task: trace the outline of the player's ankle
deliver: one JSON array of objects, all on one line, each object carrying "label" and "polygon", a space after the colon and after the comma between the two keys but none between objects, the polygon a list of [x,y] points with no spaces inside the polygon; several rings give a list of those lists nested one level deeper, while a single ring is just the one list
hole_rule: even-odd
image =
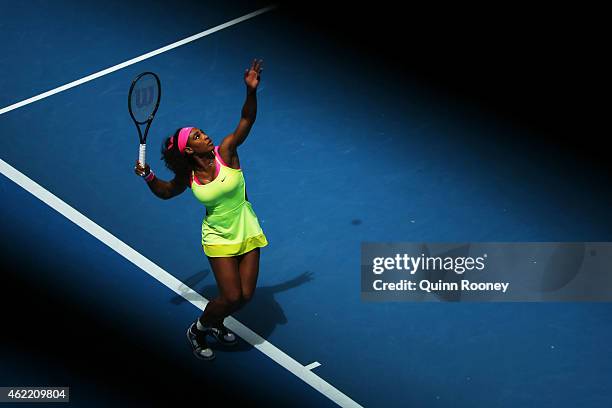
[{"label": "player's ankle", "polygon": [[197,319],[195,328],[200,331],[203,332],[210,330],[213,326],[211,323],[202,321],[203,320]]}]

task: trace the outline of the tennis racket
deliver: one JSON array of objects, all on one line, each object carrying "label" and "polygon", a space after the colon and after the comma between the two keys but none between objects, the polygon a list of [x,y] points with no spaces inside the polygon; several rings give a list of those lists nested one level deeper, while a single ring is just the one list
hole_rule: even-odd
[{"label": "tennis racket", "polygon": [[[146,140],[149,129],[159,106],[161,95],[161,86],[159,78],[154,72],[145,72],[138,75],[132,82],[128,96],[128,106],[129,112],[138,130],[140,144],[139,155],[139,163],[143,166],[145,165],[146,147]],[[143,133],[141,129],[141,125],[147,125]]]}]

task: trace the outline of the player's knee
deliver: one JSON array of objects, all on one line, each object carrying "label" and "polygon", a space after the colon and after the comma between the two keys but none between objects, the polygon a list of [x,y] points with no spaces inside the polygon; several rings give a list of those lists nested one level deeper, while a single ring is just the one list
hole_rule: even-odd
[{"label": "player's knee", "polygon": [[252,290],[243,290],[242,295],[242,299],[243,303],[248,303],[252,298],[254,294],[254,289]]},{"label": "player's knee", "polygon": [[228,308],[232,308],[232,309],[237,307],[241,304],[242,300],[241,293],[237,291],[235,292],[229,293],[223,296],[223,302]]}]

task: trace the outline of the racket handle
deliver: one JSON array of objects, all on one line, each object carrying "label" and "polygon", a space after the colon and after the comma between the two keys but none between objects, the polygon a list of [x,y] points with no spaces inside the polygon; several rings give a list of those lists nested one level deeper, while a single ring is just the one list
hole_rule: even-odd
[{"label": "racket handle", "polygon": [[140,144],[139,155],[139,162],[143,167],[145,164],[146,146],[146,144]]}]

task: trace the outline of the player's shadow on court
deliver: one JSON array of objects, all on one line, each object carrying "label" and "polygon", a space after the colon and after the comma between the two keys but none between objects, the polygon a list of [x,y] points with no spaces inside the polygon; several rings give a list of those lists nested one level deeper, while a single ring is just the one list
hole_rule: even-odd
[{"label": "player's shadow on court", "polygon": [[[267,339],[277,326],[287,323],[287,318],[279,303],[275,299],[275,294],[295,288],[312,280],[312,273],[307,271],[285,282],[270,286],[258,286],[250,302],[232,316],[263,338]],[[199,272],[186,279],[182,288],[182,295],[173,296],[171,302],[177,305],[189,300],[196,300],[200,298],[188,289],[190,288],[210,300],[218,295],[217,284],[210,284],[198,289],[197,285],[211,273],[208,269]],[[223,349],[229,351],[244,351],[252,349],[252,345],[242,340],[236,346]],[[211,339],[210,347],[221,349],[221,345],[217,347]]]}]

